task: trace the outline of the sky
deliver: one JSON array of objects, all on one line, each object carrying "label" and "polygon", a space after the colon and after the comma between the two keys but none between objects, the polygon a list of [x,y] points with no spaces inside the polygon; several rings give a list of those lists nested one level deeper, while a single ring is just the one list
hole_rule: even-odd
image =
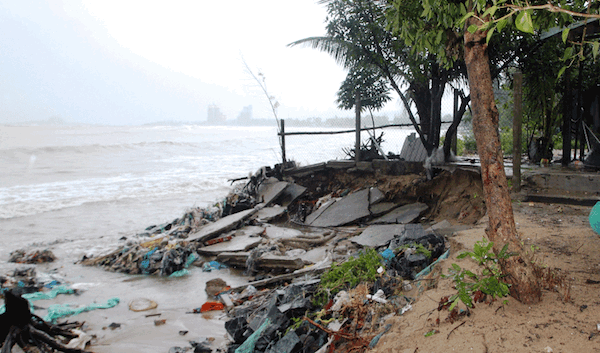
[{"label": "sky", "polygon": [[244,106],[252,105],[254,118],[272,118],[267,99],[245,68],[244,60],[255,73],[263,72],[269,93],[280,103],[279,118],[331,117],[344,114],[335,108],[336,93],[345,76],[345,71],[329,56],[311,48],[287,47],[289,43],[303,38],[325,34],[326,9],[314,0],[239,0],[219,1],[197,0],[166,1],[88,0],[52,1],[0,0],[0,123],[42,120],[55,116],[70,122],[105,124],[140,124],[161,121],[180,121],[193,122],[206,120],[208,104],[217,104],[229,120],[236,119]]}]

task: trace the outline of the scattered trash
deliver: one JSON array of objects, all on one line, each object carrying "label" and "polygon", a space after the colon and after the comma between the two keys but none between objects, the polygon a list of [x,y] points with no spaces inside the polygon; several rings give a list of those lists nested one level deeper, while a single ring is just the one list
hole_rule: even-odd
[{"label": "scattered trash", "polygon": [[121,327],[121,324],[117,323],[114,323],[114,322],[108,325],[108,327],[109,329],[114,330]]},{"label": "scattered trash", "polygon": [[[391,326],[385,324],[385,318],[411,310],[414,300],[403,293],[413,290],[412,280],[426,275],[439,260],[448,256],[444,236],[436,233],[436,229],[452,229],[450,222],[440,223],[426,230],[420,223],[400,224],[415,221],[429,206],[409,200],[401,200],[405,191],[380,189],[366,185],[340,185],[329,180],[306,177],[312,185],[304,187],[274,178],[274,173],[265,168],[260,170],[242,187],[236,186],[226,199],[206,209],[194,208],[171,222],[149,227],[137,237],[128,237],[125,244],[108,255],[82,258],[82,263],[124,273],[182,277],[190,274],[189,267],[192,263],[199,264],[199,254],[206,257],[201,270],[208,272],[234,267],[246,268],[245,274],[256,276],[252,282],[232,289],[220,277],[207,281],[205,290],[210,300],[191,312],[196,313],[227,309],[225,327],[232,340],[227,352],[312,352],[365,350],[374,347]],[[292,222],[319,227],[348,226],[334,229],[286,227],[265,223],[287,213]],[[189,341],[192,347],[171,347],[172,352],[212,352],[209,343]],[[130,311],[143,311],[157,308],[156,303],[144,298],[130,302]],[[407,187],[414,188],[426,178],[421,177],[408,180]],[[482,213],[461,205],[460,209],[477,214]],[[166,323],[164,319],[154,321],[157,326]],[[370,225],[365,229],[359,227],[358,223]],[[295,193],[282,196],[288,189]],[[356,166],[357,170],[366,170],[364,166]],[[292,201],[282,204],[284,198]],[[432,212],[440,210],[437,205]],[[179,331],[184,336],[188,331]]]},{"label": "scattered trash", "polygon": [[155,301],[145,298],[140,298],[132,300],[129,304],[129,310],[136,312],[146,311],[149,310],[155,309],[159,306],[158,305]]},{"label": "scattered trash", "polygon": [[10,262],[28,264],[34,264],[52,262],[56,260],[56,256],[49,250],[35,250],[28,253],[24,250],[17,250],[10,253],[9,263]]},{"label": "scattered trash", "polygon": [[219,270],[228,268],[228,266],[224,264],[220,263],[216,261],[211,261],[207,263],[204,263],[202,270],[205,272],[210,272],[214,270]]},{"label": "scattered trash", "polygon": [[153,321],[155,326],[160,326],[166,324],[166,319],[157,319]]},{"label": "scattered trash", "polygon": [[182,330],[178,332],[180,336],[185,336],[189,331],[186,330]]},{"label": "scattered trash", "polygon": [[202,305],[200,309],[196,308],[193,312],[196,313],[200,312],[201,313],[209,311],[222,310],[224,309],[224,304],[220,302],[207,302]]},{"label": "scattered trash", "polygon": [[57,319],[69,316],[77,315],[83,312],[99,309],[107,309],[116,306],[119,302],[119,298],[111,298],[104,304],[92,304],[85,306],[74,308],[67,304],[54,304],[49,306],[47,310],[47,315],[42,318],[46,321],[55,323]]},{"label": "scattered trash", "polygon": [[392,326],[391,324],[387,324],[383,332],[382,332],[373,338],[369,344],[369,349],[374,349],[377,344],[382,336],[390,330]]},{"label": "scattered trash", "polygon": [[71,332],[79,336],[78,337],[71,339],[66,346],[67,348],[84,350],[86,345],[92,340],[92,336],[86,333],[79,329],[75,329]]},{"label": "scattered trash", "polygon": [[382,304],[387,304],[388,302],[385,298],[385,294],[383,290],[379,289],[374,295],[367,294],[366,296],[367,298]]}]

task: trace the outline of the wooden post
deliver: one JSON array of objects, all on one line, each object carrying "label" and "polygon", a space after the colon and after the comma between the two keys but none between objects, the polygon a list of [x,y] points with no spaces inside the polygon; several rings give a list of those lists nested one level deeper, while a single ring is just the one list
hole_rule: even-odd
[{"label": "wooden post", "polygon": [[513,176],[512,180],[513,184],[513,191],[518,193],[521,189],[521,145],[522,137],[521,139],[522,131],[522,83],[523,77],[522,73],[517,71],[513,77],[513,99],[514,103],[513,114],[514,112],[513,121]]},{"label": "wooden post", "polygon": [[562,166],[567,167],[571,160],[571,124],[572,104],[570,72],[569,68],[567,68],[564,73],[565,80],[563,98],[563,123],[562,127],[563,147],[563,151]]},{"label": "wooden post", "polygon": [[[458,111],[459,107],[459,94],[458,90],[454,90],[454,96],[453,117],[453,121],[457,120]],[[457,149],[457,137],[458,125],[457,128],[454,132],[452,138],[452,150],[455,156],[459,155],[458,154]]]},{"label": "wooden post", "polygon": [[361,133],[360,135],[361,127],[361,97],[359,92],[356,92],[355,99],[355,116],[356,114],[355,123],[356,129],[355,152],[355,161],[358,162],[360,161],[360,153]]},{"label": "wooden post", "polygon": [[281,119],[280,133],[281,140],[282,156],[283,167],[285,170],[286,157],[285,138],[285,120],[283,119]]}]

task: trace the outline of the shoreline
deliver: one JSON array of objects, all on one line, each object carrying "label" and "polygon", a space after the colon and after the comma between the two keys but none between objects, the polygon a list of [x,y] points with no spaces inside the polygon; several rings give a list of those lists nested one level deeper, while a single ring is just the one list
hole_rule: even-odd
[{"label": "shoreline", "polygon": [[[195,339],[194,335],[198,335],[197,331],[189,330],[188,336],[182,336],[166,337],[173,334],[176,328],[186,329],[192,327],[197,318],[213,323],[210,327],[215,327],[223,321],[218,318],[222,315],[217,312],[205,316],[201,314],[194,315],[181,313],[184,308],[181,302],[191,302],[198,303],[190,306],[198,307],[206,300],[206,293],[201,288],[204,283],[203,279],[211,276],[203,277],[200,268],[191,268],[191,274],[184,278],[178,279],[165,279],[157,277],[141,276],[132,277],[128,275],[107,272],[105,277],[110,278],[106,283],[122,283],[115,287],[122,287],[123,292],[140,287],[138,283],[158,282],[162,284],[158,287],[160,295],[158,311],[162,310],[167,320],[167,325],[155,327],[152,321],[138,315],[133,319],[126,305],[126,299],[134,299],[136,296],[130,296],[121,302],[117,309],[100,310],[79,315],[72,318],[74,320],[84,320],[91,324],[90,329],[100,334],[97,342],[99,345],[90,347],[95,351],[102,352],[104,347],[113,352],[119,351],[119,347],[132,349],[136,346],[136,351],[143,351],[144,344],[139,341],[145,339],[156,340],[159,333],[161,342],[175,345]],[[357,179],[365,178],[363,186],[372,185],[375,180],[378,186],[385,185],[384,181],[368,176],[375,172],[368,168],[356,166],[350,174],[355,176],[349,179]],[[248,278],[240,277],[232,270],[220,270],[216,275],[226,277],[229,285],[235,285],[238,279],[243,282]],[[185,293],[186,300],[177,299],[178,305],[172,306],[167,304],[174,293],[168,291],[183,283],[177,294]],[[77,298],[78,302],[88,298],[92,301],[103,301],[94,292],[93,286]],[[84,278],[97,276],[100,269],[92,268],[84,269],[73,273]],[[297,178],[313,177],[320,171],[305,167]],[[217,339],[211,347],[215,348],[218,343],[224,343],[225,339],[222,334],[225,329],[212,331]],[[109,329],[101,329],[118,320],[124,321],[125,325],[113,331]],[[416,195],[418,187],[423,181],[418,178],[414,178],[409,181]],[[58,296],[55,302],[62,303],[69,302],[70,296]],[[394,181],[387,180],[390,190],[398,186],[398,180]],[[353,245],[348,242],[343,244],[346,248],[346,256],[351,250]],[[155,286],[153,285],[141,286],[144,291]],[[134,293],[141,297],[147,296],[151,293]],[[37,266],[41,268],[46,267],[50,269],[52,264]],[[107,342],[111,342],[111,346],[103,346]],[[186,309],[193,309],[187,304]],[[324,186],[320,184],[314,188]],[[207,319],[210,315],[214,319]],[[72,267],[77,268],[78,264]]]}]

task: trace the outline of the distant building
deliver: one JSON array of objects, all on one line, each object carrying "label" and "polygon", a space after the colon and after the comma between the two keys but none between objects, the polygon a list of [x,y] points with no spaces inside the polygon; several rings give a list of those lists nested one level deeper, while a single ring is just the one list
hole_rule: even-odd
[{"label": "distant building", "polygon": [[238,118],[237,118],[239,122],[246,122],[252,119],[252,105],[251,105],[243,107],[241,112],[238,116]]},{"label": "distant building", "polygon": [[208,105],[207,122],[212,123],[222,123],[226,121],[226,116],[221,112],[219,107],[215,104]]}]

